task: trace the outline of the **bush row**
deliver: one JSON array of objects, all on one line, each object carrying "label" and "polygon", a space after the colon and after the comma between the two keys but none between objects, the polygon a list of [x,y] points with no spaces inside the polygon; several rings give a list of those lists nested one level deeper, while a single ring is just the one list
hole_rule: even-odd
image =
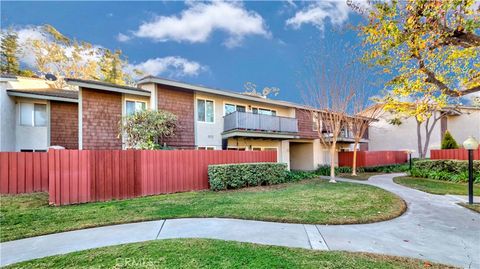
[{"label": "bush row", "polygon": [[[330,166],[319,166],[317,170],[313,171],[287,171],[287,165],[283,163],[244,163],[239,164],[209,165],[208,170],[210,189],[215,191],[219,190],[234,189],[253,186],[268,185],[290,182],[295,182],[300,180],[313,178],[321,175],[326,176],[330,176]],[[390,165],[386,166],[358,168],[357,172],[381,172],[386,173],[395,172],[399,172],[408,170],[408,165]],[[335,174],[346,173],[351,173],[351,167],[336,167]]]},{"label": "bush row", "polygon": [[284,163],[243,163],[240,164],[209,165],[208,170],[209,181],[211,190],[219,190],[234,189],[252,186],[269,185],[283,183],[287,181],[287,165]]},{"label": "bush row", "polygon": [[[359,173],[368,172],[389,173],[400,172],[408,171],[409,169],[409,165],[407,164],[397,164],[393,165],[389,165],[370,167],[361,167],[357,168],[357,172]],[[330,166],[328,165],[322,165],[317,168],[316,173],[316,174],[325,176],[329,176],[330,174]],[[336,167],[335,169],[335,173],[336,175],[341,174],[345,174],[353,172],[351,167]]]},{"label": "bush row", "polygon": [[[411,172],[411,176],[429,178],[433,179],[450,181],[455,182],[468,182],[468,161],[462,160],[419,160],[415,162]],[[474,173],[474,180],[476,183],[480,183],[480,161],[474,161],[474,165],[473,169]]]}]

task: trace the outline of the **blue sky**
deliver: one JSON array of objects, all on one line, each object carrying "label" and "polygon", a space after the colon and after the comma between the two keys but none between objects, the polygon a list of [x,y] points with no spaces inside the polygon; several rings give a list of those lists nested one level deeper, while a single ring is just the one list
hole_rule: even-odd
[{"label": "blue sky", "polygon": [[360,42],[354,31],[346,30],[347,26],[357,24],[363,19],[350,10],[342,0],[325,0],[320,2],[245,2],[241,3],[175,2],[2,2],[1,21],[2,28],[13,26],[27,35],[33,35],[35,27],[45,24],[50,24],[69,37],[112,49],[118,48],[122,50],[132,65],[154,75],[216,88],[243,91],[243,84],[248,81],[255,83],[260,89],[266,86],[280,87],[280,94],[273,98],[299,102],[303,102],[298,85],[301,78],[299,74],[304,68],[304,61],[313,50],[325,42],[348,43],[356,46]]}]

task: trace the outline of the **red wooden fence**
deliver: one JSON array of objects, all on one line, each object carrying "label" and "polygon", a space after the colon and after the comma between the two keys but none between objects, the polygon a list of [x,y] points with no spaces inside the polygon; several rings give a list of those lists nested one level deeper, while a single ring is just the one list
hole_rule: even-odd
[{"label": "red wooden fence", "polygon": [[[431,150],[430,153],[430,158],[433,159],[451,159],[464,160],[468,160],[468,154],[467,150],[463,149],[445,149],[443,150]],[[474,156],[474,160],[480,160],[480,148],[476,149],[473,154]]]},{"label": "red wooden fence", "polygon": [[61,205],[129,198],[148,195],[208,189],[208,165],[214,164],[260,162],[276,162],[277,156],[275,151],[214,151],[192,150],[153,151],[113,150],[51,150],[48,155],[50,204]]},{"label": "red wooden fence", "polygon": [[[408,158],[406,151],[358,151],[356,159],[357,161],[357,167],[369,167],[395,164],[399,164],[407,162]],[[339,166],[347,166],[352,167],[353,161],[353,152],[339,152],[338,157],[338,162]]]},{"label": "red wooden fence", "polygon": [[12,194],[27,193],[37,191],[48,191],[48,160],[46,152],[0,152],[0,194]]}]

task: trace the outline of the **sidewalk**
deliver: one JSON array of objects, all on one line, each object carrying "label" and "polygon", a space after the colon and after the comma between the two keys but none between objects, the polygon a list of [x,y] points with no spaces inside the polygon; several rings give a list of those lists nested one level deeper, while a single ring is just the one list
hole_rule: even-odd
[{"label": "sidewalk", "polygon": [[109,226],[48,235],[0,243],[1,266],[32,259],[53,255],[106,246],[160,239],[175,238],[206,238],[217,239],[320,250],[341,250],[369,252],[411,257],[464,267],[480,268],[480,215],[456,204],[457,200],[447,196],[429,194],[392,183],[393,175],[376,176],[365,182],[345,180],[362,184],[368,184],[380,187],[397,194],[407,202],[409,209],[404,215],[392,220],[378,223],[353,225],[322,225],[292,224],[245,220],[212,218],[198,219],[173,219]]}]

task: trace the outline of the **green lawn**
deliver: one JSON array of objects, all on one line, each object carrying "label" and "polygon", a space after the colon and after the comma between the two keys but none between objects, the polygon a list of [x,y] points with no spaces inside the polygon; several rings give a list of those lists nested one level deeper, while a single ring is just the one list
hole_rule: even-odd
[{"label": "green lawn", "polygon": [[[468,185],[465,183],[458,183],[432,179],[411,177],[394,177],[394,182],[399,184],[433,194],[442,194],[464,195],[468,195]],[[474,195],[480,195],[480,188],[479,184],[474,184]]]},{"label": "green lawn", "polygon": [[364,173],[357,173],[357,176],[353,176],[350,174],[339,174],[338,177],[343,178],[359,180],[367,180],[372,176],[384,174],[386,174],[387,173],[375,172],[366,172]]},{"label": "green lawn", "polygon": [[401,215],[406,209],[405,203],[398,196],[376,187],[359,184],[340,182],[335,184],[319,179],[298,182],[266,187],[258,187],[239,190],[218,192],[204,191],[152,196],[126,200],[94,203],[57,207],[48,206],[47,193],[11,196],[1,196],[0,237],[1,241],[5,241],[58,232],[112,224],[171,218],[196,217],[224,217],[297,223],[337,224],[352,223],[366,223],[390,219]]},{"label": "green lawn", "polygon": [[317,251],[302,249],[259,245],[255,244],[216,240],[194,239],[177,239],[173,240],[162,240],[116,246],[84,251],[34,260],[13,265],[6,268],[145,268],[276,268],[336,268],[340,269],[349,268],[450,268],[443,265],[431,263],[415,259],[388,256],[362,253],[353,253],[334,251]]}]

